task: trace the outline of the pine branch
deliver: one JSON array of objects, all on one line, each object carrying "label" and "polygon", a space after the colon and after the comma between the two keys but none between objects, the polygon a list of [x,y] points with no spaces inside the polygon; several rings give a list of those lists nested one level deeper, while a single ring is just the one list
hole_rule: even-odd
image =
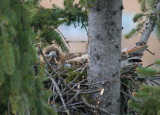
[{"label": "pine branch", "polygon": [[155,26],[155,23],[157,19],[155,17],[157,14],[158,13],[160,12],[159,10],[160,10],[159,6],[160,8],[160,3],[159,1],[156,5],[156,11],[153,13],[151,15],[149,19],[149,22],[148,22],[146,27],[144,31],[143,32],[142,37],[140,39],[139,43],[137,43],[137,46],[139,46],[143,44],[143,43],[146,44],[149,38],[149,37]]}]

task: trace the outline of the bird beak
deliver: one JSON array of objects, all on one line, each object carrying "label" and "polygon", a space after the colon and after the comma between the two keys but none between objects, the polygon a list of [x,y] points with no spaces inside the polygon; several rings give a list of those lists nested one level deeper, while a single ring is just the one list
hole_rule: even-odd
[{"label": "bird beak", "polygon": [[58,63],[57,59],[56,58],[55,56],[54,58],[55,62]]}]

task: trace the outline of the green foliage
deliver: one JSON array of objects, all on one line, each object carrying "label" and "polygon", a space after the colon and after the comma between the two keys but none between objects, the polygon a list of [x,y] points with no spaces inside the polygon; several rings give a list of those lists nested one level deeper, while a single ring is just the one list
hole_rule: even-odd
[{"label": "green foliage", "polygon": [[[79,5],[84,8],[87,9],[94,6],[94,4],[95,6],[98,1],[99,0],[97,0],[79,0],[78,6]],[[69,8],[70,7],[74,6],[75,2],[75,0],[65,0],[64,3],[65,6]]]},{"label": "green foliage", "polygon": [[137,27],[132,29],[129,33],[125,35],[125,38],[129,39],[129,38],[134,36],[137,32],[141,30],[144,24],[144,22],[141,23],[137,25]]},{"label": "green foliage", "polygon": [[[83,78],[82,77],[80,72],[70,72],[65,80],[67,82],[65,83],[70,83],[75,77],[79,76],[79,78]],[[80,81],[81,80],[77,79],[78,80]],[[75,81],[77,82],[79,81]]]},{"label": "green foliage", "polygon": [[[87,0],[87,8],[90,8],[96,5],[98,1],[99,0]],[[83,1],[84,1],[85,0],[83,0]]]},{"label": "green foliage", "polygon": [[82,26],[80,27],[85,28],[88,24],[88,18],[87,14],[88,15],[86,10],[80,3],[76,4],[73,3],[69,5],[68,6],[67,1],[64,2],[64,6],[65,8],[63,10],[64,14],[63,14],[66,19],[67,19],[66,24],[70,26],[72,23],[75,27],[78,26]]},{"label": "green foliage", "polygon": [[154,10],[155,8],[155,6],[157,2],[157,0],[138,0],[138,1],[141,5],[141,11],[144,12],[148,10],[149,9],[150,9]]},{"label": "green foliage", "polygon": [[138,14],[140,13],[136,14],[133,18],[133,22],[137,22],[141,17],[142,19],[143,14]]},{"label": "green foliage", "polygon": [[2,67],[7,75],[12,75],[15,69],[15,57],[14,50],[10,42],[9,44],[7,41],[3,41],[5,42],[2,42],[2,46],[3,48],[0,52],[1,57]]},{"label": "green foliage", "polygon": [[[158,17],[156,21],[156,35],[159,41],[160,41],[160,18]],[[159,15],[160,16],[159,14],[156,15]]]},{"label": "green foliage", "polygon": [[60,46],[63,51],[68,51],[68,48],[67,48],[65,43],[64,42],[63,35],[59,32],[58,27],[65,24],[69,27],[72,23],[75,27],[79,26],[84,27],[86,28],[87,24],[87,20],[88,20],[86,12],[80,4],[76,4],[75,5],[74,0],[65,0],[64,3],[64,8],[60,8],[55,5],[50,9],[46,9],[41,7],[37,7],[37,12],[32,21],[31,27],[32,26],[34,27],[34,31],[39,35],[36,38],[35,42],[41,42],[45,44],[53,44],[53,42],[59,46]]},{"label": "green foliage", "polygon": [[141,5],[141,11],[143,11],[143,12],[147,10],[146,5],[146,0],[142,0],[140,1]]},{"label": "green foliage", "polygon": [[146,68],[140,67],[136,69],[138,73],[139,74],[143,76],[147,76],[147,77],[156,75],[157,73],[157,71],[156,70],[151,68]]},{"label": "green foliage", "polygon": [[37,0],[32,0],[24,2],[25,1],[17,0],[1,0],[0,3],[0,39],[1,43],[0,48],[0,114],[3,115],[11,114],[14,115],[54,115],[55,113],[54,109],[49,108],[47,104],[45,102],[42,97],[42,92],[43,88],[42,81],[40,76],[34,76],[32,70],[32,66],[36,60],[36,53],[33,44],[35,34],[32,32],[31,21],[34,13],[34,9],[33,9],[37,3]]},{"label": "green foliage", "polygon": [[155,61],[155,65],[156,64],[160,65],[160,59],[158,59]]},{"label": "green foliage", "polygon": [[[160,40],[160,24],[159,15],[160,17],[159,13],[156,13],[156,3],[159,1],[155,0],[138,0],[138,1],[141,5],[141,12],[137,14],[133,17],[133,21],[134,23],[138,23],[137,27],[132,29],[129,33],[125,35],[125,39],[126,37],[127,39],[132,37],[135,33],[140,32],[141,34],[141,31],[139,31],[146,27],[148,22],[147,21],[151,18],[155,19],[156,25],[156,32],[158,40]],[[152,14],[155,13],[155,15]]]},{"label": "green foliage", "polygon": [[[134,100],[130,100],[129,99],[128,104],[131,109],[132,110],[138,112],[139,115],[160,115],[160,101],[159,97],[160,93],[160,88],[155,86],[143,85],[142,85],[140,89],[136,92],[132,93],[132,95],[135,100],[133,101]],[[156,70],[151,68],[146,68],[140,67],[136,69],[137,73],[142,77],[156,77],[157,73],[158,74],[160,73]],[[160,64],[160,60],[156,60],[155,64]]]},{"label": "green foliage", "polygon": [[44,44],[53,44],[53,42],[55,43],[62,48],[63,51],[68,51],[68,50],[64,42],[64,41],[61,36],[56,30],[59,26],[65,22],[65,20],[63,19],[61,19],[61,13],[62,13],[59,9],[55,10],[51,9],[47,9],[40,7],[38,7],[37,10],[37,12],[32,21],[31,26],[35,27],[34,28],[34,30],[38,35],[35,40],[35,42],[40,43],[38,42],[42,42]]},{"label": "green foliage", "polygon": [[[129,106],[134,110],[132,111],[137,111],[139,115],[160,115],[160,98],[159,100],[160,89],[155,87],[147,86],[142,86],[142,87],[137,93],[133,93],[133,97],[135,100],[129,101]],[[137,22],[139,22],[138,23],[137,27],[131,30],[125,37],[128,38],[132,37],[135,33],[140,32],[140,30],[146,27],[148,19],[150,20],[152,17],[152,20],[155,20],[156,28],[156,30],[157,38],[160,39],[160,26],[159,13],[156,12],[156,7],[155,7],[157,2],[160,2],[156,0],[138,0],[138,1],[141,5],[141,12],[135,15],[133,19],[134,23]],[[160,73],[156,70],[151,68],[146,68],[140,67],[136,69],[136,72],[140,75],[138,76],[144,77],[141,79],[145,79],[149,77],[155,77],[155,76]],[[160,60],[158,60],[154,63],[156,64],[160,64]],[[146,26],[145,24],[146,22]],[[138,101],[135,101],[136,100]]]},{"label": "green foliage", "polygon": [[160,92],[160,88],[157,88],[149,86],[142,86],[138,93],[134,93],[133,95],[138,101],[139,99],[139,102],[135,102],[130,100],[129,102],[129,106],[138,112],[139,115],[160,115],[160,97],[159,99]]},{"label": "green foliage", "polygon": [[[69,84],[74,78],[78,78],[74,81],[77,83],[82,80],[86,78],[87,76],[87,72],[85,71],[81,72],[79,71],[75,71],[80,68],[76,67],[63,67],[61,70],[62,74],[61,72],[61,75],[67,84]],[[62,72],[65,71],[65,73]],[[59,76],[54,76],[57,77]]]},{"label": "green foliage", "polygon": [[57,31],[56,31],[52,29],[47,28],[47,29],[44,30],[41,34],[41,40],[43,43],[47,43],[52,44],[54,39],[54,43],[61,47],[62,50],[64,51],[68,51],[68,50],[65,43],[64,42],[62,38]]},{"label": "green foliage", "polygon": [[140,4],[142,0],[138,0],[138,1]]}]

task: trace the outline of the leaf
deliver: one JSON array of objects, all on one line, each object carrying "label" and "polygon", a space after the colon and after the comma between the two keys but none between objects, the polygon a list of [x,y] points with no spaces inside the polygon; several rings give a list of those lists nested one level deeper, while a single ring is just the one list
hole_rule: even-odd
[{"label": "leaf", "polygon": [[0,67],[0,87],[2,85],[5,79],[4,73],[1,66]]},{"label": "leaf", "polygon": [[12,75],[15,70],[15,58],[14,49],[13,49],[11,44],[7,42],[4,42],[3,46],[5,46],[1,49],[0,53],[1,57],[1,62],[4,70],[7,75]]},{"label": "leaf", "polygon": [[[10,76],[10,80],[12,81],[10,84],[10,93],[14,95],[19,95],[22,88],[22,84],[25,84],[23,83],[22,82],[22,76],[18,73],[20,72],[15,71],[14,74],[14,76],[13,74],[11,78]],[[24,80],[23,79],[23,81],[24,81]]]},{"label": "leaf", "polygon": [[144,14],[138,14],[140,13],[136,14],[133,18],[133,21],[134,23],[138,21],[143,15]]},{"label": "leaf", "polygon": [[141,11],[143,11],[143,12],[147,10],[145,2],[147,0],[141,0]]},{"label": "leaf", "polygon": [[140,67],[135,70],[141,75],[146,76],[152,76],[157,74],[157,71],[155,69],[149,68],[144,68]]},{"label": "leaf", "polygon": [[155,63],[158,65],[160,65],[160,59],[158,59],[158,61],[157,59]]},{"label": "leaf", "polygon": [[129,39],[130,38],[134,36],[137,32],[141,30],[144,25],[145,22],[143,22],[139,24],[135,27],[137,28],[133,28],[129,33],[125,35],[125,38]]},{"label": "leaf", "polygon": [[19,106],[18,103],[20,99],[20,96],[15,95],[17,96],[13,95],[11,95],[9,98],[11,105],[11,112],[14,114],[16,114],[18,110]]}]

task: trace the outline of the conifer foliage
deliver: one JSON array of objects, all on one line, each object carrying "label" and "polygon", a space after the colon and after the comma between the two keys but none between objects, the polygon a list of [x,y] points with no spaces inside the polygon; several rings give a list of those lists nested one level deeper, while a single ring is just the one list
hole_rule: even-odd
[{"label": "conifer foliage", "polygon": [[[160,115],[160,101],[159,96],[160,92],[159,83],[159,76],[160,72],[157,70],[153,69],[148,66],[149,67],[138,67],[136,70],[137,74],[138,72],[138,77],[141,79],[146,79],[146,81],[144,83],[148,85],[141,85],[141,88],[137,91],[133,92],[133,97],[131,102],[131,100],[127,103],[129,103],[129,107],[133,109],[135,111],[140,115]],[[135,15],[135,16],[133,19],[134,22],[140,22],[137,27],[131,30],[126,36],[126,38],[130,38],[132,36],[137,32],[143,31],[141,32],[145,33],[144,32],[147,28],[148,30],[147,25],[150,23],[146,21],[149,20],[152,22],[153,26],[152,31],[155,25],[156,29],[156,32],[158,40],[160,40],[159,37],[160,39],[160,26],[159,28],[160,22],[159,18],[160,14],[160,1],[158,0],[139,0],[139,1],[141,5],[141,13]],[[156,64],[160,64],[158,59],[153,65]],[[143,40],[145,41],[144,44],[148,41],[147,40]],[[150,84],[148,84],[149,82],[150,80]],[[150,35],[151,31],[149,34]],[[148,39],[149,35],[147,38]],[[142,35],[143,37],[143,34]],[[154,86],[151,86],[152,85]],[[156,87],[157,86],[159,87]]]},{"label": "conifer foliage", "polygon": [[139,101],[137,102],[133,101],[129,101],[129,105],[130,107],[134,107],[134,110],[138,111],[139,115],[160,115],[160,100],[159,96],[160,94],[160,89],[158,88],[153,87],[149,86],[145,85],[147,86],[142,86],[138,93],[133,93],[134,97]]},{"label": "conifer foliage", "polygon": [[31,25],[31,21],[33,14],[34,10],[33,7],[37,4],[38,0],[1,0],[0,3],[0,114],[3,115],[39,115],[53,115],[55,114],[53,110],[49,108],[43,100],[43,93],[42,91],[43,87],[41,81],[41,77],[39,76],[34,76],[32,70],[32,64],[35,62],[36,58],[35,50],[33,44],[34,35],[32,31]]},{"label": "conifer foliage", "polygon": [[[59,30],[58,27],[64,25],[70,26],[72,23],[75,27],[79,26],[83,27],[82,28],[87,26],[87,14],[86,10],[82,9],[85,8],[79,3],[74,4],[74,0],[64,0],[64,8],[60,8],[55,5],[50,9],[47,9],[40,6],[37,7],[37,12],[32,21],[31,25],[34,29],[34,31],[38,34],[36,42],[40,42],[44,44],[42,45],[51,44],[55,44],[60,47],[63,51],[68,51],[65,42],[66,41],[68,43],[65,37]],[[65,38],[65,41],[64,40]]]},{"label": "conifer foliage", "polygon": [[156,28],[154,31],[155,31],[157,36],[158,40],[160,40],[160,35],[159,33],[160,29],[160,25],[159,10],[157,13],[156,4],[160,1],[158,0],[138,0],[138,1],[141,5],[141,12],[136,14],[133,18],[133,22],[136,23],[138,23],[136,27],[132,29],[129,33],[125,35],[125,39],[126,37],[127,39],[132,37],[138,33],[142,33],[145,28],[147,28],[148,22],[148,20],[152,19],[155,24]]}]

